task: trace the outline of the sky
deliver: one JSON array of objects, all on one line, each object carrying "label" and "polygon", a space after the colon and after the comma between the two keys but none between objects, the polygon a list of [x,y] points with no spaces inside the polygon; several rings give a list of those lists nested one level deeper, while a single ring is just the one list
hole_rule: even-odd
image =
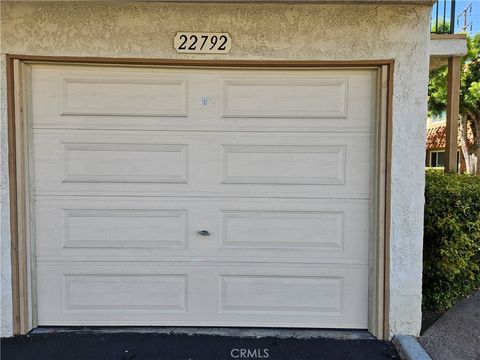
[{"label": "sky", "polygon": [[[467,23],[472,21],[473,25],[472,34],[480,32],[480,0],[475,0],[465,1],[456,1],[456,11],[457,17],[471,2],[472,6],[472,10],[471,15],[468,11]],[[463,24],[463,16],[457,20],[459,20],[459,26],[456,21],[455,25],[455,32],[461,31]]]},{"label": "sky", "polygon": [[[467,23],[472,22],[473,27],[471,33],[468,27],[468,33],[474,34],[480,32],[480,0],[456,0],[456,7],[455,11],[456,15],[455,28],[455,32],[461,32],[463,27],[464,17],[458,17],[465,8],[470,4],[472,4],[472,10],[467,12]],[[450,19],[450,1],[447,0],[447,21],[451,20]],[[440,0],[439,16],[443,16],[443,6],[444,0]],[[432,13],[432,17],[434,17],[436,13],[436,8],[434,5]]]}]

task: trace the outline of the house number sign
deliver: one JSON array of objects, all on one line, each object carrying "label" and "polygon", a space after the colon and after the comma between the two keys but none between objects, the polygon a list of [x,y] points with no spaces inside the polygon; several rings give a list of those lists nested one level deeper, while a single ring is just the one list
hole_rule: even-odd
[{"label": "house number sign", "polygon": [[174,47],[178,53],[193,53],[216,54],[226,54],[230,51],[232,39],[228,33],[208,33],[186,32],[177,32],[174,38]]}]

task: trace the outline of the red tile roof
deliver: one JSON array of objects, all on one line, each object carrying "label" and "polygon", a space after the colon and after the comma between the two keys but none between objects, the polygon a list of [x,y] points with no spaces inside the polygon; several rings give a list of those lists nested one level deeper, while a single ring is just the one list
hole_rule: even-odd
[{"label": "red tile roof", "polygon": [[427,129],[426,144],[426,148],[427,150],[432,149],[438,149],[445,148],[446,142],[446,137],[445,130],[446,132],[446,127],[447,126],[443,125],[441,126],[433,127]]},{"label": "red tile roof", "polygon": [[[445,148],[446,144],[446,125],[439,125],[437,126],[432,126],[427,128],[426,141],[426,150],[435,149],[441,149]],[[472,134],[471,129],[468,129],[468,133],[469,143],[472,139]],[[457,146],[460,147],[460,135],[457,141]]]}]

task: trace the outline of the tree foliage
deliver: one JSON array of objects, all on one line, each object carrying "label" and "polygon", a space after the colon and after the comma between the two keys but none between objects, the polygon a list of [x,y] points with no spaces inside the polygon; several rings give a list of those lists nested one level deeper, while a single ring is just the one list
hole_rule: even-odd
[{"label": "tree foliage", "polygon": [[[480,32],[473,37],[467,36],[467,53],[462,60],[462,70],[460,96],[460,114],[468,112],[475,113],[480,113],[480,61],[479,57],[480,53]],[[447,66],[430,71],[430,78],[428,90],[429,100],[429,113],[432,115],[439,115],[446,110],[447,86]]]},{"label": "tree foliage", "polygon": [[[467,171],[470,164],[470,172],[475,172],[480,175],[480,57],[480,33],[472,37],[467,36],[467,54],[463,57],[461,67],[460,110],[460,117],[459,122],[462,146],[462,151],[467,163]],[[447,66],[442,67],[431,71],[428,89],[428,94],[429,116],[441,115],[446,109],[447,89]],[[467,132],[471,132],[473,136],[473,142],[467,140]]]},{"label": "tree foliage", "polygon": [[471,117],[477,117],[480,113],[480,58],[479,60],[480,52],[480,33],[472,38],[468,36],[467,41],[468,54],[464,58],[464,63],[461,81],[460,108],[461,113],[469,113]]},{"label": "tree foliage", "polygon": [[442,21],[440,18],[437,24],[437,22],[433,22],[431,28],[431,32],[434,33],[446,34],[449,33],[450,29],[450,22],[448,21]]}]

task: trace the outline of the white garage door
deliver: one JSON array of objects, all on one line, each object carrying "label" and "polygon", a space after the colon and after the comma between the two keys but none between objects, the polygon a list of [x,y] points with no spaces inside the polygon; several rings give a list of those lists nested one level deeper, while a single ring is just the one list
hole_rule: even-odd
[{"label": "white garage door", "polygon": [[370,144],[375,75],[371,70],[227,69],[117,67],[32,64],[30,93],[34,172],[38,325],[133,325],[258,326],[367,328]]}]

